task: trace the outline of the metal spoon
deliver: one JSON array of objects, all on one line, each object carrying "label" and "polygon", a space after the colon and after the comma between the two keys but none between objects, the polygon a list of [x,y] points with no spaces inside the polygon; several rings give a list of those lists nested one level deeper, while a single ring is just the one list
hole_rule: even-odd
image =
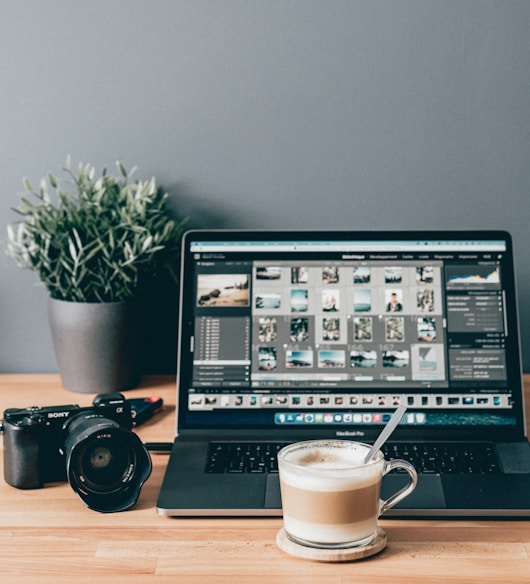
[{"label": "metal spoon", "polygon": [[401,404],[394,413],[376,440],[366,456],[364,462],[366,465],[374,455],[386,441],[394,430],[398,424],[405,412],[407,408],[406,404]]}]

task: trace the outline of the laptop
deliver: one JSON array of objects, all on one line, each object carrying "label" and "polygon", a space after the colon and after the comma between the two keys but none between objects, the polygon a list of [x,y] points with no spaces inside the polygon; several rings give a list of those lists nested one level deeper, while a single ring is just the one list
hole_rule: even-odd
[{"label": "laptop", "polygon": [[[157,503],[157,513],[168,516],[280,516],[281,502],[275,454],[282,445],[297,441],[329,437],[373,443],[396,407],[405,402],[407,409],[385,449],[386,457],[410,459],[420,474],[416,490],[386,516],[483,516],[530,517],[530,446],[526,439],[513,255],[510,235],[502,231],[384,231],[323,231],[193,230],[183,236],[177,380],[177,423],[176,436]],[[383,478],[382,498],[397,490],[407,478],[392,473]]]}]

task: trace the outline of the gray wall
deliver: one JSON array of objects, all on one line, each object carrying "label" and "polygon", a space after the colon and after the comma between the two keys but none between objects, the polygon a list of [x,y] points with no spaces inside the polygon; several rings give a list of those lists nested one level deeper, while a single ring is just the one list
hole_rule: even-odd
[{"label": "gray wall", "polygon": [[[530,172],[530,3],[526,0],[319,0],[90,0],[4,0],[0,20],[0,178],[0,238],[4,238],[6,224],[16,218],[8,208],[16,204],[24,175],[35,184],[49,170],[58,171],[69,152],[74,160],[112,166],[117,159],[139,166],[138,177],[156,176],[158,183],[170,192],[181,215],[191,215],[191,225],[215,227],[375,228],[502,228],[513,232],[517,257],[525,372],[530,370],[530,269],[527,264]],[[46,318],[46,294],[32,274],[19,269],[2,253],[0,257],[0,372],[55,371]],[[174,318],[168,297],[156,304],[171,316],[153,315],[150,370],[173,369]]]}]

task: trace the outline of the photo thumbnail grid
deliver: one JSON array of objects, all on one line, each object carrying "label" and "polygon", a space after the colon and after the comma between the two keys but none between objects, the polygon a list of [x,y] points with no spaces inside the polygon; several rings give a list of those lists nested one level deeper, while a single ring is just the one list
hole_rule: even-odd
[{"label": "photo thumbnail grid", "polygon": [[345,379],[381,380],[396,377],[422,381],[428,379],[442,381],[446,379],[443,347],[444,335],[443,327],[441,263],[402,262],[398,265],[386,265],[380,261],[361,265],[345,262],[327,265],[315,261],[295,266],[279,262],[274,265],[254,266],[251,301],[254,327],[253,348],[253,381],[270,380],[272,375],[293,374],[298,370],[304,376],[312,372],[314,380],[332,371],[346,374]]}]

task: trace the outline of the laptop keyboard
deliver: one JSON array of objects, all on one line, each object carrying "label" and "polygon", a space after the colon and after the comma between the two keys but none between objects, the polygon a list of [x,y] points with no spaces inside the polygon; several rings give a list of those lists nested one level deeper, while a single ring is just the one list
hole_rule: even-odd
[{"label": "laptop keyboard", "polygon": [[242,443],[220,442],[212,442],[209,446],[208,456],[206,468],[206,472],[213,473],[261,473],[266,472],[278,473],[277,453],[286,443],[271,442],[261,443]]},{"label": "laptop keyboard", "polygon": [[[382,449],[387,459],[401,458],[409,461],[419,473],[430,474],[496,474],[502,471],[492,444],[486,443],[386,443]],[[243,443],[221,442],[211,442],[209,447],[206,473],[278,473],[277,453],[287,443],[269,442],[260,443],[256,442]]]},{"label": "laptop keyboard", "polygon": [[418,473],[429,474],[497,474],[501,472],[500,465],[493,445],[488,443],[431,443],[421,444],[391,443],[383,446],[383,451],[387,459],[400,458],[407,460],[415,467]]}]

